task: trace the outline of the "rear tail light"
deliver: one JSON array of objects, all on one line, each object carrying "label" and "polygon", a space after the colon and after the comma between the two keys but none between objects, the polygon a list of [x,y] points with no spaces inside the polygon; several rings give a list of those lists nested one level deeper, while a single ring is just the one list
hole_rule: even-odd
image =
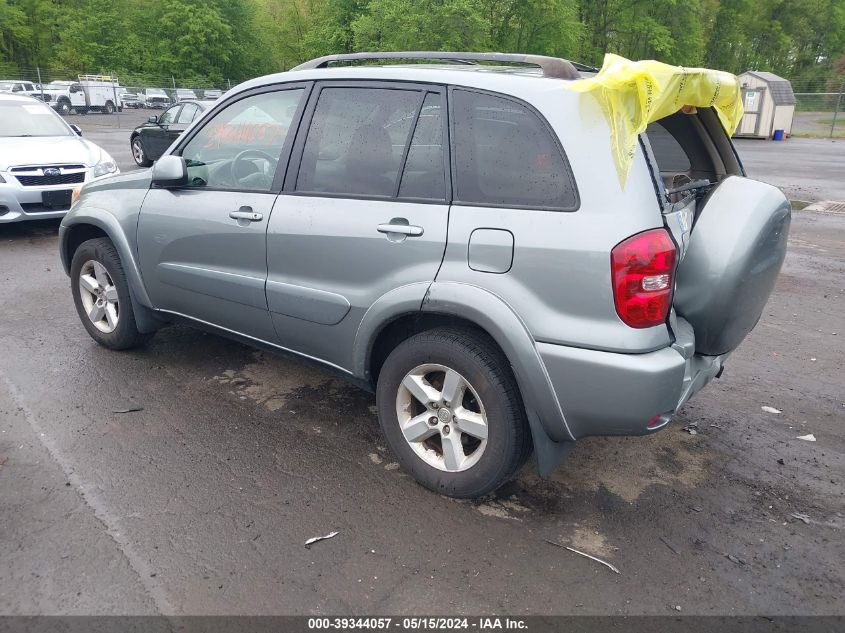
[{"label": "rear tail light", "polygon": [[634,328],[648,328],[665,322],[672,304],[673,279],[676,261],[676,246],[665,229],[654,229],[637,234],[621,242],[612,249],[611,256],[612,276],[616,311],[623,322]]}]

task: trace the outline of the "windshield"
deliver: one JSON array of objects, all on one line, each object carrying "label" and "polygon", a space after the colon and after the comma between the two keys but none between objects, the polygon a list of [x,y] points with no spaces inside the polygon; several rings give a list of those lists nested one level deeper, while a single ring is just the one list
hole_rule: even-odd
[{"label": "windshield", "polygon": [[0,137],[33,137],[70,136],[75,134],[49,106],[38,103],[28,103],[6,102],[0,101]]},{"label": "windshield", "polygon": [[14,83],[10,82],[0,82],[0,91],[11,91],[14,85]]}]

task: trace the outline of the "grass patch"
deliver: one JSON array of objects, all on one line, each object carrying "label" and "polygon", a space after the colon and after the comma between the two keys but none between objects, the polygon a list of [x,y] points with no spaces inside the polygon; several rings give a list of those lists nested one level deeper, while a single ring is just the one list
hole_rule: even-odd
[{"label": "grass patch", "polygon": [[[826,131],[821,130],[817,131],[793,131],[790,135],[790,137],[806,138],[814,138],[825,139],[830,137],[830,129]],[[845,128],[840,129],[838,124],[833,134],[833,138],[838,139],[845,138]]]},{"label": "grass patch", "polygon": [[[819,124],[829,126],[833,125],[833,117],[826,118],[818,119],[817,118],[816,123]],[[845,128],[845,112],[843,112],[841,116],[837,116],[836,123],[836,128],[841,127]]]}]

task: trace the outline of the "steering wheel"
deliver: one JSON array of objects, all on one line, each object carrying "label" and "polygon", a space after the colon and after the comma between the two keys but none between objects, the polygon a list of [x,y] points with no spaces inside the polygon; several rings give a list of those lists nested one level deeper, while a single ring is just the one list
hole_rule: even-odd
[{"label": "steering wheel", "polygon": [[[244,181],[247,177],[256,176],[254,172],[242,177],[238,176],[238,171],[239,164],[249,158],[262,158],[267,160],[270,168],[269,171],[273,173],[279,160],[264,151],[256,149],[247,149],[237,154],[230,163],[230,167],[231,177],[234,183],[241,185],[245,185]],[[273,183],[269,182],[272,177],[265,173],[262,176],[267,180],[266,186],[268,187]],[[251,183],[250,188],[254,188],[255,183]]]}]

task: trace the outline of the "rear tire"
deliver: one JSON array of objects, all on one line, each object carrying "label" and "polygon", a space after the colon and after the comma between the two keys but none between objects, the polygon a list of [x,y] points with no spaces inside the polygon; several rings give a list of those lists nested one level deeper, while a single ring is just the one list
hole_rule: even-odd
[{"label": "rear tire", "polygon": [[102,111],[106,114],[113,114],[115,110],[115,106],[114,105],[111,101],[107,101]]},{"label": "rear tire", "polygon": [[70,271],[72,295],[77,312],[87,332],[99,344],[113,350],[130,349],[144,344],[152,337],[152,333],[142,333],[138,331],[132,306],[128,283],[118,254],[109,238],[97,238],[83,242],[74,253]]},{"label": "rear tire", "polygon": [[388,445],[404,470],[408,472],[422,485],[436,492],[457,498],[476,498],[490,493],[507,481],[524,464],[531,452],[531,437],[518,387],[507,358],[488,336],[472,328],[434,328],[411,337],[393,349],[381,369],[376,392],[379,420]]}]

